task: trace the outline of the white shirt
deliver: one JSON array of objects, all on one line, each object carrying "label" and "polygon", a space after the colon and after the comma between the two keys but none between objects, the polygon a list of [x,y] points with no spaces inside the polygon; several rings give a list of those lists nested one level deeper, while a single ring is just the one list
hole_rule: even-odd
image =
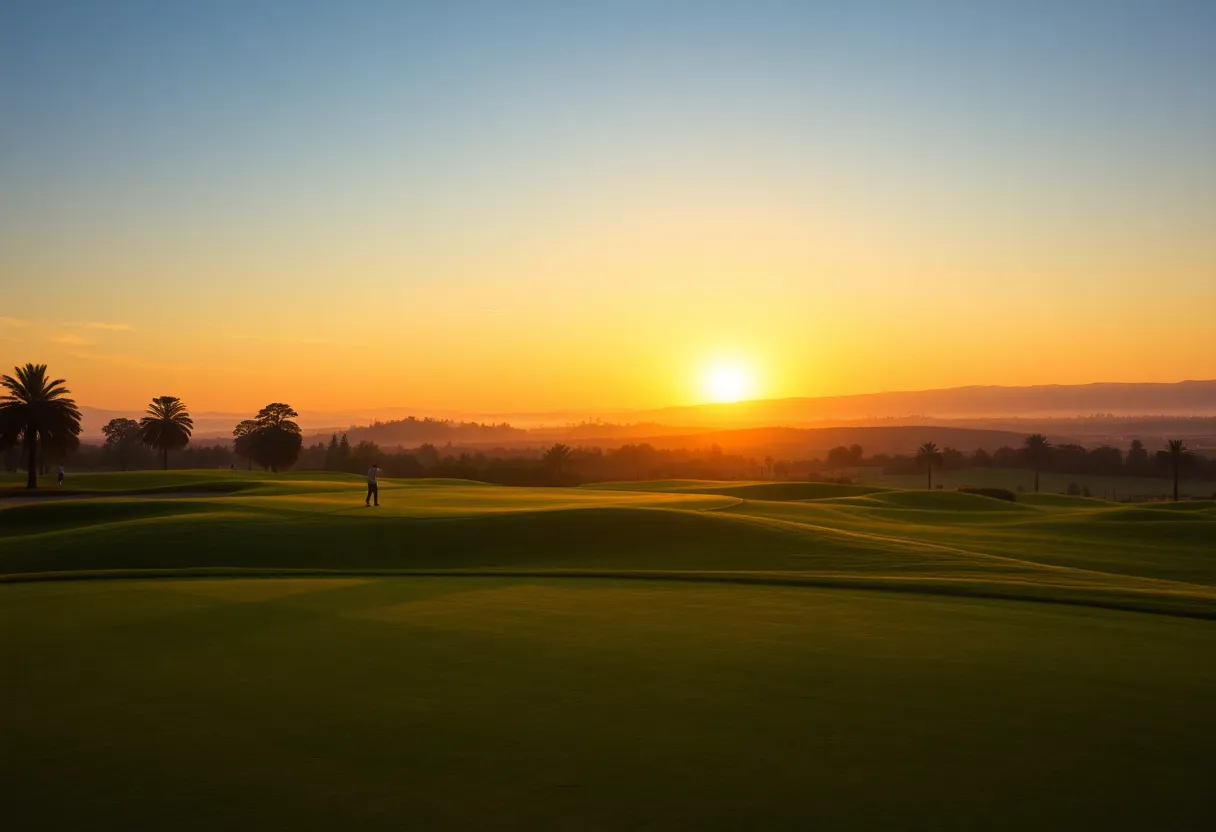
[{"label": "white shirt", "polygon": [[369,484],[373,484],[377,483],[377,478],[381,470],[376,466],[372,466],[367,473],[367,481]]}]

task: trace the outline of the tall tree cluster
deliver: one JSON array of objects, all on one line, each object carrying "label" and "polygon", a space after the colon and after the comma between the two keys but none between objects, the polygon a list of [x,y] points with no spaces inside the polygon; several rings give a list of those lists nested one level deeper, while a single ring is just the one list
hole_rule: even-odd
[{"label": "tall tree cluster", "polygon": [[290,467],[298,460],[303,443],[301,430],[295,420],[299,415],[289,404],[275,402],[267,405],[260,410],[254,419],[241,421],[233,431],[235,452],[249,461],[250,467],[255,463],[274,472]]}]

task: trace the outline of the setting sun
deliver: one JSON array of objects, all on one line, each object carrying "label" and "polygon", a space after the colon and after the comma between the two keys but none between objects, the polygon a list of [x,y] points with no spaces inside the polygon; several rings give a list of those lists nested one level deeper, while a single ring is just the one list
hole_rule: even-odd
[{"label": "setting sun", "polygon": [[722,403],[736,402],[749,397],[753,391],[753,384],[749,373],[738,364],[718,364],[709,368],[704,377],[704,388],[706,396],[712,401]]}]

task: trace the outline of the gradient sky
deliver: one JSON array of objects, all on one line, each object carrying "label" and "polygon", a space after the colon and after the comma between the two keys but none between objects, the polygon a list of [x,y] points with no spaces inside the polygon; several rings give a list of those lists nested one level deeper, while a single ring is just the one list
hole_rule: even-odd
[{"label": "gradient sky", "polygon": [[757,397],[820,395],[961,385],[1216,378],[1216,2],[491,2],[6,2],[0,5],[0,366],[47,361],[85,404],[126,409],[168,392],[201,409],[251,409],[281,399],[306,409],[402,405],[470,411],[637,408],[702,401],[705,368],[726,360],[750,367]]}]

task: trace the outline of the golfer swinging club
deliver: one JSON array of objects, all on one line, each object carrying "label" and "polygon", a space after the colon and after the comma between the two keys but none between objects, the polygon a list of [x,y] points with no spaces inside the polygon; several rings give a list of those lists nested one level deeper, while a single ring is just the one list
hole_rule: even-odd
[{"label": "golfer swinging club", "polygon": [[373,497],[375,501],[374,506],[379,507],[378,496],[378,477],[380,473],[380,469],[378,463],[374,463],[367,471],[367,496],[365,502],[365,506],[371,506]]}]

